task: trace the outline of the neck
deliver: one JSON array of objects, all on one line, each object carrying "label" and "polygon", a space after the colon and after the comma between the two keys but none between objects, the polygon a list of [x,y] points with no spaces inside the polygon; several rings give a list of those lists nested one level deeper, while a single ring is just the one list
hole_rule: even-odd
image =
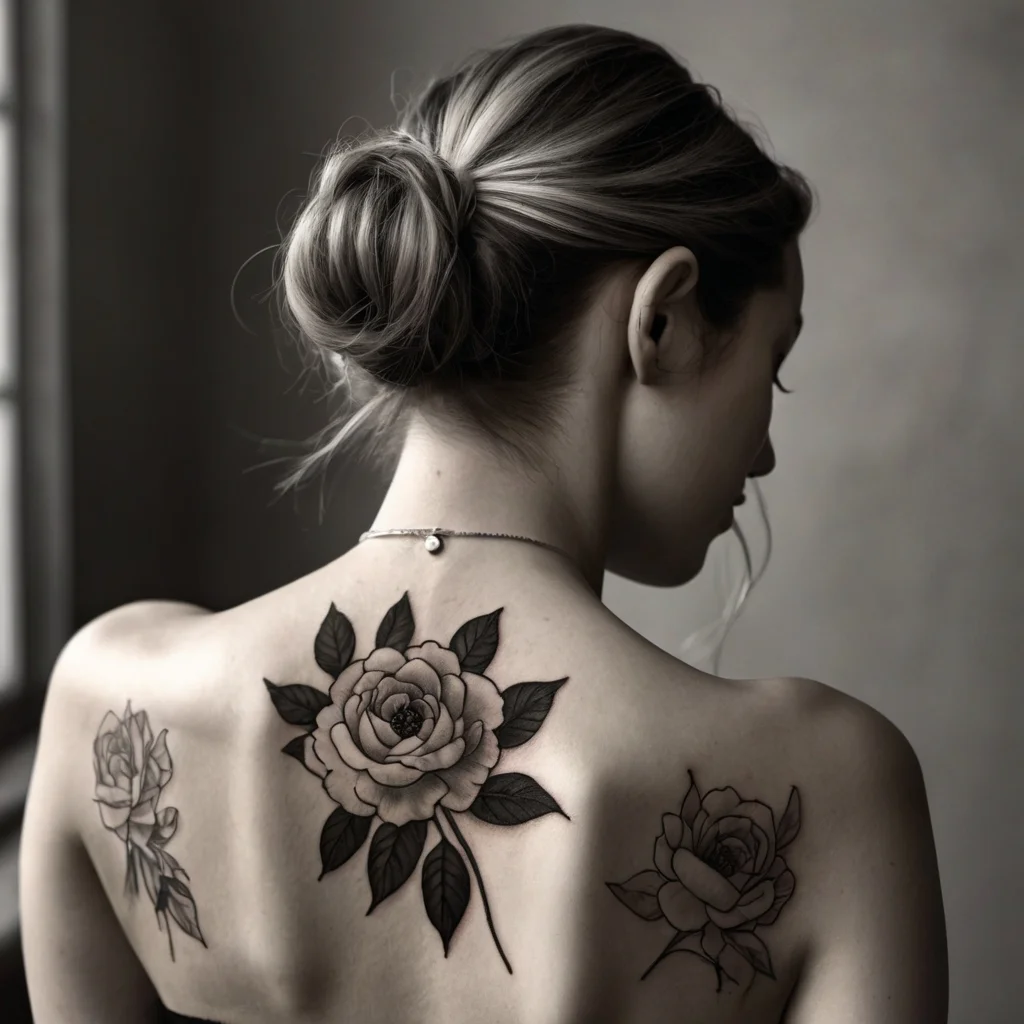
[{"label": "neck", "polygon": [[[441,434],[419,419],[411,425],[395,474],[371,529],[433,528],[513,534],[528,537],[557,548],[565,557],[535,545],[509,541],[509,551],[526,547],[552,560],[551,570],[580,574],[598,597],[602,588],[608,529],[608,474],[596,455],[585,454],[604,446],[580,445],[574,458],[560,459],[549,455],[538,467],[511,466],[480,443]],[[479,539],[472,543],[493,544],[495,540]]]}]

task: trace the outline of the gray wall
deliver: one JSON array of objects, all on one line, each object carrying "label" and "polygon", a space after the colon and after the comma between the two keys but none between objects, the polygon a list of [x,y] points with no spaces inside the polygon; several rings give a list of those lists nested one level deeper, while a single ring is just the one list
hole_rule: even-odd
[{"label": "gray wall", "polygon": [[[731,635],[721,669],[728,675],[800,674],[818,678],[876,705],[904,730],[919,753],[928,781],[948,915],[954,1023],[1019,1021],[1024,988],[1016,961],[1022,894],[1022,647],[1015,619],[1024,605],[1019,515],[1024,508],[1024,420],[1015,399],[1024,378],[1022,275],[1024,137],[1019,131],[1024,17],[1018,0],[809,3],[798,0],[714,0],[620,3],[521,2],[513,5],[313,2],[231,4],[141,6],[95,0],[77,8],[72,41],[72,361],[75,410],[76,610],[78,621],[133,597],[174,596],[221,608],[278,585],[339,554],[367,523],[381,487],[353,465],[336,474],[322,526],[316,490],[273,503],[274,468],[254,468],[280,451],[254,438],[301,439],[322,423],[323,407],[295,388],[296,363],[269,340],[266,296],[273,253],[248,258],[279,239],[274,216],[304,190],[317,153],[340,130],[391,121],[389,90],[455,61],[471,48],[547,24],[584,20],[623,27],[663,41],[767,132],[778,154],[814,179],[824,205],[804,240],[807,327],[782,377],[796,394],[778,399],[774,432],[779,468],[765,483],[774,533],[773,561]],[[704,578],[682,592],[652,591],[609,579],[607,602],[633,626],[670,651],[719,609],[712,582],[717,566],[740,564],[729,537],[716,541]],[[763,555],[752,502],[741,513]]]}]

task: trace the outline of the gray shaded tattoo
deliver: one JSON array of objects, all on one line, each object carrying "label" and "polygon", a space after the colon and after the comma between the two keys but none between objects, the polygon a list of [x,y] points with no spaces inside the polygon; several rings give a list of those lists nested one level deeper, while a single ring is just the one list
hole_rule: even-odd
[{"label": "gray shaded tattoo", "polygon": [[381,822],[372,836],[365,864],[371,897],[367,915],[414,875],[432,824],[439,840],[425,855],[421,873],[422,898],[427,917],[440,936],[445,956],[470,899],[472,870],[495,947],[510,975],[513,970],[498,938],[477,860],[455,818],[462,811],[494,826],[516,826],[550,813],[567,816],[553,797],[528,774],[495,772],[502,750],[523,745],[540,729],[565,678],[547,682],[520,682],[500,690],[485,673],[498,647],[501,608],[463,623],[445,646],[429,639],[410,647],[416,629],[408,592],[388,610],[377,631],[373,651],[365,658],[353,660],[356,640],[350,620],[332,604],[313,642],[315,662],[330,678],[328,693],[300,682],[281,685],[264,680],[275,709],[286,722],[306,729],[281,748],[320,779],[324,790],[335,804],[320,833],[321,878],[345,864],[364,845],[376,817]]},{"label": "gray shaded tattoo", "polygon": [[794,785],[777,829],[771,807],[760,801],[742,799],[732,787],[710,790],[701,797],[691,771],[690,784],[679,811],[662,815],[662,832],[655,841],[653,852],[654,868],[641,871],[622,883],[606,882],[610,891],[632,912],[647,921],[666,920],[676,933],[641,977],[642,981],[665,957],[676,952],[689,952],[715,967],[718,993],[722,990],[722,975],[737,985],[745,982],[748,988],[757,973],[775,978],[768,949],[756,929],[773,923],[796,889],[794,875],[779,852],[793,841],[799,831],[801,810],[798,790]]},{"label": "gray shaded tattoo", "polygon": [[101,722],[94,744],[95,798],[103,825],[124,844],[126,860],[125,893],[132,897],[138,896],[140,875],[145,889],[154,906],[159,929],[166,925],[171,959],[175,957],[170,923],[172,919],[186,933],[206,946],[199,926],[196,905],[188,885],[189,876],[165,847],[178,827],[179,811],[173,807],[157,808],[160,798],[173,773],[173,766],[167,746],[165,729],[154,739],[146,711],[133,712],[129,700],[122,719],[109,710]]}]

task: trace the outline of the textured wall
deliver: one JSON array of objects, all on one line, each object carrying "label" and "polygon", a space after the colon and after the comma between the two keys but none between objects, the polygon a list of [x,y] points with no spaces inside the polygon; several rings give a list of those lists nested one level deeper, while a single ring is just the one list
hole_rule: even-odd
[{"label": "textured wall", "polygon": [[[133,557],[154,577],[167,562],[169,586],[216,607],[246,599],[335,557],[366,526],[381,490],[356,466],[336,475],[325,522],[318,526],[316,492],[271,504],[272,470],[247,471],[281,450],[258,446],[253,437],[300,439],[320,424],[323,409],[294,387],[294,365],[267,340],[264,298],[272,253],[246,259],[277,240],[274,211],[290,192],[303,192],[316,155],[338,130],[391,121],[390,84],[403,85],[507,34],[567,21],[593,21],[658,38],[718,87],[739,114],[762,123],[778,155],[813,178],[823,205],[804,240],[806,328],[782,375],[795,394],[777,397],[774,436],[779,468],[764,484],[774,531],[773,561],[730,637],[721,669],[731,675],[799,674],[818,678],[876,705],[904,730],[921,756],[929,787],[948,917],[954,1024],[1006,1024],[1019,1020],[1024,991],[1017,963],[1024,844],[1020,612],[1024,605],[1024,558],[1018,521],[1024,505],[1024,421],[1015,395],[1024,380],[1021,231],[1024,136],[1020,131],[1024,11],[1017,0],[877,0],[823,4],[799,0],[639,0],[632,4],[524,0],[514,5],[314,2],[260,3],[205,4],[184,44],[196,65],[192,108],[173,107],[185,155],[202,213],[187,264],[197,332],[188,348],[190,373],[173,364],[204,432],[183,466],[173,444],[176,408],[160,395],[172,327],[134,340],[147,367],[125,367],[141,397],[107,394],[91,350],[114,367],[116,350],[102,348],[99,318],[126,329],[120,313],[86,291],[90,269],[81,258],[75,311],[81,387],[98,389],[87,408],[131,431],[137,461],[148,437],[155,464],[113,471],[103,434],[80,446],[78,481],[86,523],[101,531],[104,515],[132,540],[79,559],[81,608],[131,596]],[[633,626],[670,651],[719,610],[711,579],[735,540],[716,540],[704,578],[680,592],[646,590],[610,578],[607,602]],[[157,258],[161,240],[141,237],[122,204],[100,194],[104,216],[79,203],[89,229],[135,240],[141,261]],[[122,260],[121,302],[153,312],[167,287],[139,298],[123,281],[146,283],[148,271]],[[172,567],[155,546],[173,540],[194,555]],[[764,549],[752,501],[742,509],[759,561]],[[102,473],[105,507],[87,485],[89,465]],[[177,89],[193,74],[175,64],[161,73]],[[186,228],[149,213],[179,240]],[[155,146],[157,125],[136,128]],[[179,115],[200,107],[192,129]],[[165,494],[173,514],[155,514]],[[149,148],[151,173],[163,158]]]}]

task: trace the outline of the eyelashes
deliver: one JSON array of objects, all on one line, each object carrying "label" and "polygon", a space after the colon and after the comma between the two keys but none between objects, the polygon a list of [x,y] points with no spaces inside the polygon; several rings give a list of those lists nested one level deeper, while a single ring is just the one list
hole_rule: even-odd
[{"label": "eyelashes", "polygon": [[784,386],[779,379],[777,370],[772,380],[774,384],[783,394],[789,394],[793,393],[793,389],[789,389]]}]

